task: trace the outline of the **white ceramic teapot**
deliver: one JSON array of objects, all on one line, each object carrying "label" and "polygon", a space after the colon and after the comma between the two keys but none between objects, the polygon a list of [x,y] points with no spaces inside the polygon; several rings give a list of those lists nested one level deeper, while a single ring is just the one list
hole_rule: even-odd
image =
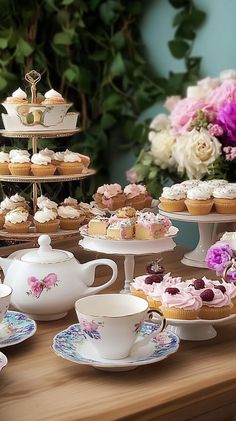
[{"label": "white ceramic teapot", "polygon": [[[11,304],[16,308],[23,312],[29,314],[34,320],[55,320],[64,317],[69,310],[73,308],[75,301],[79,298],[96,293],[113,284],[117,276],[117,267],[116,263],[109,259],[99,259],[81,265],[71,252],[54,249],[50,246],[51,238],[47,235],[41,235],[38,240],[39,248],[18,251],[12,254],[7,258],[0,258],[0,265],[2,268],[5,276],[4,283],[12,287],[13,291],[11,299]],[[97,287],[91,287],[94,281],[95,274],[95,270],[98,265],[108,265],[113,271],[112,276],[109,281],[102,285]]]}]

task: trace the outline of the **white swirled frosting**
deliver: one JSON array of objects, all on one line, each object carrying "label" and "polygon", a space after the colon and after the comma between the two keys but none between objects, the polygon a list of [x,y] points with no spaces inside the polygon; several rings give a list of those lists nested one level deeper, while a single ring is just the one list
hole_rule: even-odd
[{"label": "white swirled frosting", "polygon": [[27,98],[27,96],[25,92],[20,88],[19,88],[12,93],[12,97],[16,98],[25,99]]},{"label": "white swirled frosting", "polygon": [[45,207],[49,209],[57,209],[58,206],[57,203],[49,199],[45,196],[41,195],[37,200],[37,205],[40,210],[41,210]]},{"label": "white swirled frosting", "polygon": [[81,158],[79,153],[74,152],[67,150],[64,153],[64,162],[81,162]]},{"label": "white swirled frosting", "polygon": [[27,221],[29,214],[27,210],[26,212],[26,209],[20,207],[15,209],[14,209],[7,213],[5,217],[5,221],[14,224],[22,223]]},{"label": "white swirled frosting", "polygon": [[43,155],[39,153],[37,153],[32,156],[31,161],[33,164],[40,165],[47,165],[51,163],[51,157],[48,155]]},{"label": "white swirled frosting", "polygon": [[34,216],[34,218],[37,222],[41,223],[45,223],[56,219],[56,213],[52,210],[45,207],[43,209],[36,212]]},{"label": "white swirled frosting", "polygon": [[231,199],[235,199],[236,197],[236,184],[227,184],[225,185],[214,189],[213,194],[214,198]]},{"label": "white swirled frosting", "polygon": [[13,163],[29,163],[30,161],[30,157],[28,151],[20,150],[12,150],[9,155],[10,157],[10,162]]},{"label": "white swirled frosting", "polygon": [[44,96],[45,96],[46,99],[57,98],[59,97],[62,98],[62,95],[60,93],[53,89],[52,89],[48,91],[47,91]]},{"label": "white swirled frosting", "polygon": [[0,154],[0,163],[9,162],[10,158],[8,153],[1,151]]},{"label": "white swirled frosting", "polygon": [[186,194],[185,189],[183,186],[179,185],[174,185],[170,187],[165,187],[163,188],[162,197],[170,200],[179,200],[184,199],[186,198]]},{"label": "white swirled frosting", "polygon": [[208,189],[203,188],[199,187],[195,187],[187,191],[187,198],[193,200],[207,200],[211,198],[211,191]]},{"label": "white swirled frosting", "polygon": [[58,213],[59,217],[66,219],[68,218],[71,219],[80,218],[84,213],[78,209],[75,208],[71,206],[60,206],[58,209]]}]

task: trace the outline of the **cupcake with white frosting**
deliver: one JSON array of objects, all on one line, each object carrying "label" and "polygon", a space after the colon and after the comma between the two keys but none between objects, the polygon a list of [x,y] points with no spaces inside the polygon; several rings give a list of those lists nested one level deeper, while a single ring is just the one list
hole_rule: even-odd
[{"label": "cupcake with white frosting", "polygon": [[75,230],[79,228],[83,223],[85,219],[85,215],[83,211],[73,206],[66,205],[68,206],[59,206],[58,209],[58,214],[60,222],[60,225],[61,229],[70,230]]},{"label": "cupcake with white frosting", "polygon": [[77,199],[73,198],[69,196],[70,197],[65,198],[63,202],[59,205],[62,206],[71,206],[75,208],[78,208],[78,203]]},{"label": "cupcake with white frosting", "polygon": [[11,196],[9,200],[11,201],[14,207],[14,208],[21,207],[25,208],[28,212],[29,211],[29,207],[28,203],[25,198],[17,193],[16,194]]},{"label": "cupcake with white frosting", "polygon": [[42,105],[52,105],[65,104],[66,102],[65,100],[60,93],[53,89],[51,89],[45,93],[44,97],[45,97],[44,101],[42,101]]},{"label": "cupcake with white frosting", "polygon": [[236,184],[230,183],[225,185],[215,188],[213,192],[213,195],[215,207],[217,212],[221,214],[232,214],[236,213]]},{"label": "cupcake with white frosting", "polygon": [[21,176],[28,176],[30,173],[31,166],[30,161],[30,156],[27,150],[12,150],[9,155],[10,159],[10,163],[8,165],[9,170],[12,175]]},{"label": "cupcake with white frosting", "polygon": [[58,205],[56,202],[49,199],[45,196],[42,195],[37,198],[37,206],[41,211],[43,208],[47,208],[53,210],[57,215],[57,211]]},{"label": "cupcake with white frosting", "polygon": [[31,159],[32,164],[31,165],[31,172],[32,172],[34,176],[50,176],[54,174],[56,170],[55,166],[51,164],[51,159],[50,155],[43,154],[39,153],[34,153]]},{"label": "cupcake with white frosting", "polygon": [[[67,150],[63,155],[63,160],[57,168],[58,172],[62,175],[75,174],[80,174],[84,172],[85,168],[83,164],[81,159],[80,154]],[[55,155],[54,158],[55,160]]]},{"label": "cupcake with white frosting", "polygon": [[56,232],[58,230],[60,221],[57,219],[57,215],[53,209],[49,209],[45,207],[42,209],[37,211],[34,216],[34,224],[37,232],[44,233]]},{"label": "cupcake with white frosting", "polygon": [[18,207],[8,212],[5,217],[5,222],[4,226],[8,232],[15,233],[25,233],[29,232],[29,230],[31,223],[28,219],[29,215],[28,211],[23,207]]},{"label": "cupcake with white frosting", "polygon": [[187,191],[195,187],[197,187],[200,182],[200,180],[185,180],[187,181],[182,181],[184,182],[180,183],[182,187],[183,186],[185,190],[186,191]]},{"label": "cupcake with white frosting", "polygon": [[0,174],[2,175],[6,175],[10,174],[9,168],[9,164],[10,158],[8,153],[1,151],[0,152]]},{"label": "cupcake with white frosting", "polygon": [[64,160],[64,156],[65,152],[57,151],[59,152],[54,152],[53,156],[51,158],[51,163],[56,166],[56,169],[58,173],[58,169],[60,165]]},{"label": "cupcake with white frosting", "polygon": [[13,92],[12,95],[12,96],[6,98],[6,102],[12,104],[17,104],[22,105],[27,103],[27,96],[25,92],[20,88],[19,88]]},{"label": "cupcake with white frosting", "polygon": [[186,210],[185,200],[186,198],[186,192],[184,187],[180,184],[176,184],[170,187],[164,187],[160,199],[160,201],[162,209],[168,212],[180,212]]},{"label": "cupcake with white frosting", "polygon": [[194,188],[187,191],[187,197],[185,201],[185,204],[187,208],[189,213],[192,215],[205,215],[210,213],[213,206],[213,203],[212,194],[210,190],[199,186]]}]

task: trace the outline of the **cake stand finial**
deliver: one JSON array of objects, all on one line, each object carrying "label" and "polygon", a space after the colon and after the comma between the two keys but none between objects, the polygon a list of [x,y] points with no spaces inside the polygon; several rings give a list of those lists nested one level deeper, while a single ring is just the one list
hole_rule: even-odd
[{"label": "cake stand finial", "polygon": [[36,85],[41,79],[41,74],[39,73],[35,70],[31,70],[30,72],[26,73],[25,78],[30,84],[31,86],[31,97],[32,95],[31,101],[32,103],[36,103]]}]

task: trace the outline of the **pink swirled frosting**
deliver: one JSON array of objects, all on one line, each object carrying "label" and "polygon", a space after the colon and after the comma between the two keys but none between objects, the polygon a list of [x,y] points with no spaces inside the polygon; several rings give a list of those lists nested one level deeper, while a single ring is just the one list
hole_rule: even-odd
[{"label": "pink swirled frosting", "polygon": [[97,193],[103,195],[104,195],[104,197],[108,199],[113,197],[121,193],[122,193],[122,189],[120,185],[117,183],[113,183],[115,184],[109,184],[111,185],[105,184],[97,189]]},{"label": "pink swirled frosting", "polygon": [[145,279],[146,279],[148,275],[143,275],[136,277],[131,284],[131,285],[134,289],[143,291],[146,294],[151,294],[151,292],[153,292],[156,285],[161,285],[159,284],[154,283],[152,284],[147,284],[145,283]]},{"label": "pink swirled frosting", "polygon": [[202,305],[202,301],[200,297],[196,296],[194,296],[191,294],[183,290],[182,290],[178,293],[173,295],[165,291],[162,295],[162,302],[163,306],[181,308],[185,310],[196,310],[200,309]]},{"label": "pink swirled frosting", "polygon": [[130,199],[131,199],[137,196],[142,195],[146,195],[147,193],[146,187],[142,185],[136,184],[129,184],[124,188],[124,192],[127,198]]},{"label": "pink swirled frosting", "polygon": [[236,298],[236,285],[233,284],[235,283],[229,282],[231,283],[223,282],[220,284],[223,285],[226,289],[227,294],[229,295],[231,299],[234,298]]},{"label": "pink swirled frosting", "polygon": [[230,295],[229,295],[226,290],[226,293],[222,293],[222,291],[218,289],[214,288],[213,287],[214,298],[210,301],[206,301],[202,300],[203,305],[210,307],[217,307],[230,306],[232,305]]}]

